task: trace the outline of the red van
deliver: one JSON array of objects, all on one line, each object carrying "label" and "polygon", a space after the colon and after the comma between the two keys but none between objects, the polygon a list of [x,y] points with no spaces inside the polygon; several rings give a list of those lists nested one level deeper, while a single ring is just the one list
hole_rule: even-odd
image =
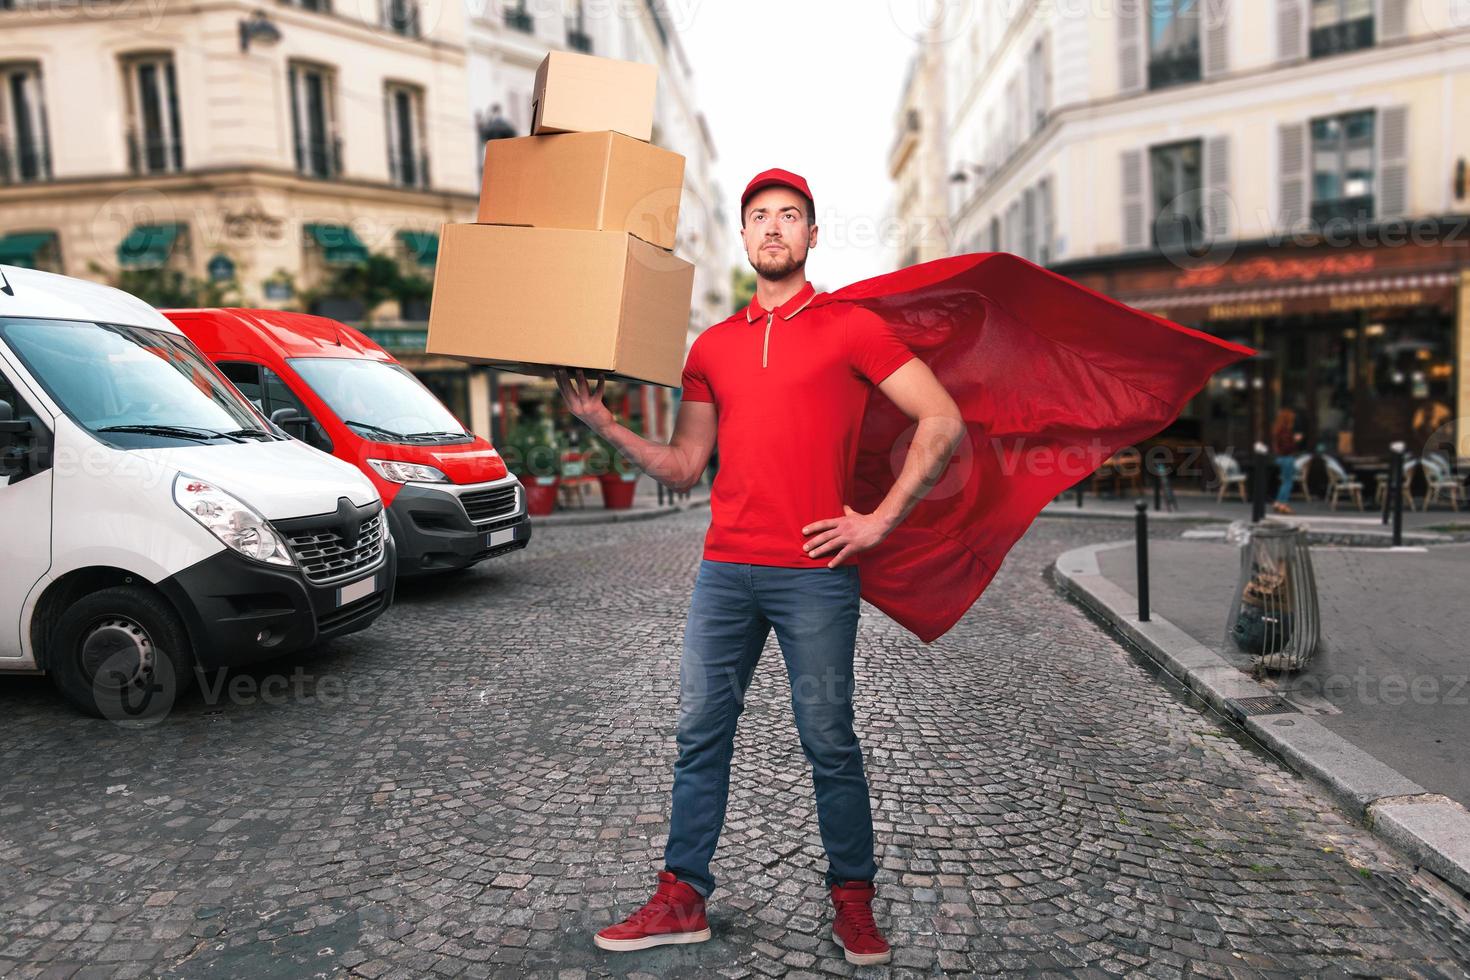
[{"label": "red van", "polygon": [[397,551],[399,577],[454,570],[525,547],[532,537],[523,488],[488,441],[468,431],[418,379],[363,333],[331,319],[306,314],[256,309],[162,310],[271,421],[296,438],[357,466],[374,484],[382,498]]}]

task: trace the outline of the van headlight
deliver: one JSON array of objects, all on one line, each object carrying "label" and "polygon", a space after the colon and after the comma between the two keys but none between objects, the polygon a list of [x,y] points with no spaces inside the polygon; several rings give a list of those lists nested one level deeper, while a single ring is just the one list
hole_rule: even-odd
[{"label": "van headlight", "polygon": [[290,566],[295,564],[282,537],[261,514],[237,498],[205,481],[180,473],[173,482],[174,501],[187,513],[232,549],[252,559],[277,565]]},{"label": "van headlight", "polygon": [[394,460],[374,459],[370,458],[365,460],[379,476],[390,482],[396,483],[421,482],[449,482],[443,472],[432,466]]}]

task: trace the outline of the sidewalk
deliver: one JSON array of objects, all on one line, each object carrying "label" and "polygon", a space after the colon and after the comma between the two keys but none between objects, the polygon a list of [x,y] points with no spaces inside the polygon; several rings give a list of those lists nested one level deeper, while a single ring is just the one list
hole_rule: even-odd
[{"label": "sidewalk", "polygon": [[1326,784],[1344,806],[1466,892],[1470,892],[1470,778],[1464,747],[1470,744],[1470,667],[1463,641],[1470,632],[1470,609],[1464,601],[1466,572],[1470,572],[1470,544],[1394,549],[1313,546],[1312,555],[1321,601],[1322,645],[1306,668],[1294,674],[1266,672],[1257,683],[1250,678],[1251,657],[1238,651],[1224,632],[1240,561],[1236,547],[1215,540],[1153,540],[1149,543],[1150,622],[1137,620],[1136,555],[1132,540],[1076,550],[1060,557],[1055,566],[1061,583],[1222,712],[1233,717],[1292,766]]},{"label": "sidewalk", "polygon": [[[1295,499],[1291,505],[1295,513],[1291,515],[1274,515],[1267,507],[1267,516],[1307,527],[1315,538],[1332,537],[1343,543],[1371,544],[1388,543],[1391,538],[1391,525],[1382,523],[1381,512],[1370,507],[1360,512],[1349,503],[1343,503],[1334,511],[1323,501],[1306,502]],[[1191,491],[1176,491],[1177,510],[1153,510],[1153,496],[1151,486],[1142,497],[1149,503],[1149,521],[1227,524],[1234,520],[1250,520],[1252,506],[1236,497],[1217,502],[1215,495]],[[1470,538],[1470,508],[1457,512],[1437,503],[1435,508],[1426,512],[1405,510],[1403,516],[1404,540],[1406,544],[1434,544]],[[1136,497],[1100,497],[1085,493],[1079,509],[1074,494],[1068,493],[1049,503],[1040,513],[1040,517],[1134,519]]]},{"label": "sidewalk", "polygon": [[558,508],[551,515],[533,516],[529,519],[534,527],[597,524],[647,519],[709,505],[709,486],[703,482],[677,498],[666,490],[660,503],[657,482],[645,474],[640,473],[635,490],[633,507],[620,510],[608,510],[603,507],[599,488],[591,485],[584,491],[584,505],[563,506],[559,501]]}]

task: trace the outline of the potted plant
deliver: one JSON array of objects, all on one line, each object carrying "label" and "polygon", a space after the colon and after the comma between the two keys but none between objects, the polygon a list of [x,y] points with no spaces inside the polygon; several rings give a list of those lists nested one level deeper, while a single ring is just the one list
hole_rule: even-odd
[{"label": "potted plant", "polygon": [[538,516],[550,514],[555,508],[560,480],[561,448],[549,416],[541,408],[535,418],[522,421],[512,432],[508,441],[511,458],[511,468],[525,488],[528,514]]},{"label": "potted plant", "polygon": [[[588,472],[597,474],[600,484],[605,509],[628,509],[632,507],[639,472],[635,464],[600,436],[594,436],[593,444],[588,453]],[[631,431],[641,434],[641,428],[635,419],[625,424]]]}]

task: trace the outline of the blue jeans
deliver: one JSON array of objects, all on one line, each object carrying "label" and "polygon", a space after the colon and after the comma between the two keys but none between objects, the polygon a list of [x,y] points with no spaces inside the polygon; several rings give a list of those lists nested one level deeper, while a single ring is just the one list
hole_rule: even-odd
[{"label": "blue jeans", "polygon": [[775,628],[791,685],[793,711],[802,749],[811,766],[821,838],[828,858],[827,884],[850,880],[872,880],[876,873],[871,808],[860,746],[853,729],[853,661],[860,602],[857,566],[792,568],[703,560],[696,579],[683,646],[670,828],[664,866],[707,898],[716,886],[709,868],[725,818],[736,724],[744,706],[744,696],[771,628]]},{"label": "blue jeans", "polygon": [[1277,455],[1276,460],[1280,474],[1280,484],[1275,500],[1281,503],[1288,503],[1294,483],[1296,468],[1295,455]]}]

